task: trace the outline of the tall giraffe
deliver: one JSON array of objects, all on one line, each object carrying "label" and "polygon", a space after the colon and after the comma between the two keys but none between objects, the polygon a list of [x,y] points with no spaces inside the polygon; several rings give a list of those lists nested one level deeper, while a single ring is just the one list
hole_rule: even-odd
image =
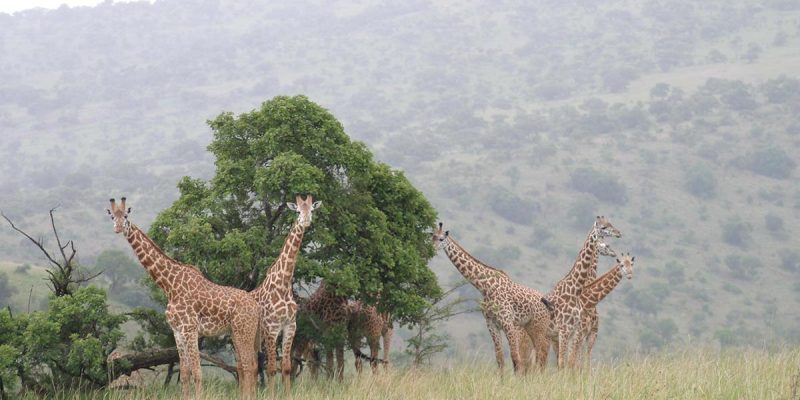
[{"label": "tall giraffe", "polygon": [[153,280],[165,293],[168,301],[165,312],[166,318],[173,332],[179,356],[183,398],[190,398],[190,386],[193,380],[196,400],[202,397],[202,379],[199,354],[198,339],[205,336],[218,336],[230,332],[236,355],[241,398],[254,398],[256,386],[256,343],[258,332],[259,305],[243,290],[215,284],[204,277],[200,271],[191,265],[181,263],[169,257],[138,227],[127,220],[132,208],[126,208],[126,198],[122,197],[120,206],[116,204],[115,199],[110,200],[111,208],[107,210],[113,220],[115,233],[123,233],[140,262]]},{"label": "tall giraffe", "polygon": [[537,355],[537,361],[542,369],[545,365],[548,345],[547,333],[551,324],[549,302],[537,291],[519,284],[511,280],[506,273],[482,262],[463,249],[442,227],[440,222],[438,228],[434,230],[433,241],[436,249],[443,249],[456,268],[483,296],[481,306],[494,346],[497,364],[502,372],[504,361],[500,332],[505,332],[509,345],[514,371],[519,374],[525,371],[519,351],[520,340],[526,334],[532,339]]},{"label": "tall giraffe", "polygon": [[[635,257],[631,257],[629,253],[617,259],[617,264],[604,274],[592,282],[585,286],[581,292],[580,299],[583,309],[581,324],[581,328],[578,339],[578,348],[582,348],[582,343],[585,339],[586,345],[587,368],[591,363],[591,353],[598,334],[599,322],[596,306],[601,301],[615,288],[625,275],[630,280],[633,275],[633,269]],[[581,356],[580,351],[576,351],[576,357],[573,363],[577,365],[580,361]]]},{"label": "tall giraffe", "polygon": [[[346,297],[337,295],[331,286],[323,280],[318,287],[300,308],[300,312],[310,318],[311,322],[315,325],[316,331],[329,331],[341,326],[343,334],[349,318],[348,301]],[[330,378],[334,376],[340,380],[343,378],[344,362],[344,340],[335,344],[334,348],[329,348],[326,353],[326,361],[327,373]],[[298,346],[304,358],[308,359],[316,344],[312,338],[303,338],[303,342]],[[311,366],[311,375],[316,378],[318,370],[315,359]],[[337,364],[335,370],[333,369],[334,357],[334,349]]]},{"label": "tall giraffe", "polygon": [[276,374],[277,344],[278,337],[282,332],[283,338],[283,354],[281,365],[284,388],[288,395],[291,390],[291,350],[296,328],[296,321],[297,305],[294,299],[292,287],[294,270],[305,230],[311,224],[313,211],[321,205],[320,201],[314,202],[310,194],[304,199],[298,194],[295,203],[287,203],[289,209],[297,212],[298,216],[287,236],[281,251],[274,262],[268,270],[267,275],[259,287],[250,292],[251,297],[260,305],[261,311],[260,325],[262,342],[262,346],[267,356],[267,371],[271,395],[274,397],[274,375]]},{"label": "tall giraffe", "polygon": [[579,297],[583,288],[588,282],[588,278],[594,265],[596,269],[597,258],[601,247],[598,245],[603,237],[614,236],[618,238],[623,235],[604,217],[598,216],[589,232],[582,248],[573,266],[566,276],[560,280],[546,297],[554,306],[553,321],[557,336],[557,364],[559,368],[563,368],[568,355],[567,351],[577,351],[577,336],[580,328],[582,309]]},{"label": "tall giraffe", "polygon": [[362,361],[363,355],[360,350],[362,338],[366,338],[370,351],[370,355],[369,359],[373,373],[377,372],[378,364],[378,353],[380,346],[380,340],[383,340],[383,363],[385,372],[389,370],[391,341],[393,334],[393,322],[390,314],[385,312],[380,314],[375,306],[365,304],[359,301],[353,301],[348,304],[350,316],[348,324],[348,337],[355,359],[355,366],[358,373],[362,372]]},{"label": "tall giraffe", "polygon": [[[531,340],[528,338],[522,338],[520,346],[520,353],[525,365],[526,370],[531,367],[531,352],[533,349]],[[609,245],[605,243],[602,237],[597,242],[598,250],[598,254],[603,256],[616,257],[616,253]],[[556,330],[552,328],[548,335],[551,343],[557,352],[558,346],[558,336]],[[593,269],[594,269],[596,275],[598,257],[594,261]]]}]

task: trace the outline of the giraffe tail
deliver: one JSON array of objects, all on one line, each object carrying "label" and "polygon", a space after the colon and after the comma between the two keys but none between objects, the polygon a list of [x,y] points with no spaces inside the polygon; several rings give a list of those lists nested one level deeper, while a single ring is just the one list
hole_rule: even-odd
[{"label": "giraffe tail", "polygon": [[362,359],[370,361],[371,362],[386,363],[388,362],[380,358],[367,356],[367,355],[360,351],[360,349],[353,349],[354,353],[355,356]]},{"label": "giraffe tail", "polygon": [[553,304],[553,303],[544,297],[541,297],[541,301],[545,306],[548,310],[548,311],[552,313],[554,311]]}]

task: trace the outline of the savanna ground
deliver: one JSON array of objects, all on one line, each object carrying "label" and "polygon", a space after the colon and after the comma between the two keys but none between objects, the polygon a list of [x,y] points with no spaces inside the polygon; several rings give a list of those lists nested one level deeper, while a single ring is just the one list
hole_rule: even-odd
[{"label": "savanna ground", "polygon": [[[590,373],[559,371],[551,367],[545,373],[535,373],[521,378],[513,377],[507,367],[504,374],[499,375],[494,364],[475,359],[443,366],[415,369],[397,369],[387,374],[373,375],[367,371],[360,377],[349,374],[342,383],[321,379],[315,382],[304,375],[296,381],[292,399],[792,399],[800,399],[800,348],[771,351],[747,349],[717,351],[713,350],[683,351],[645,356],[634,356],[609,363],[596,363]],[[81,393],[70,392],[61,394],[58,399],[169,399],[180,397],[180,387],[175,385],[165,388],[161,385],[155,384],[142,389],[121,390]],[[236,398],[237,392],[234,382],[206,379],[204,399]],[[261,389],[258,398],[269,398],[268,391]],[[279,384],[276,397],[285,398]]]}]

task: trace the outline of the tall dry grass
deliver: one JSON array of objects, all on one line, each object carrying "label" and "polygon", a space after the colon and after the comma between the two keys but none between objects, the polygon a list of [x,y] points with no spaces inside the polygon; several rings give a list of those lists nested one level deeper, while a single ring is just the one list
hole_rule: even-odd
[{"label": "tall dry grass", "polygon": [[[696,352],[686,351],[645,356],[636,356],[610,363],[596,363],[590,372],[558,371],[551,367],[543,373],[533,373],[524,377],[515,377],[507,370],[500,375],[494,365],[485,361],[466,361],[445,366],[417,369],[398,369],[388,374],[372,375],[369,371],[358,377],[351,374],[341,383],[324,380],[314,381],[305,376],[296,380],[292,398],[296,400],[311,399],[530,399],[781,399],[800,400],[800,349],[791,349],[775,352],[742,349],[721,352],[706,350]],[[180,388],[176,385],[166,388],[158,384],[141,389],[59,394],[58,399],[116,400],[163,399],[180,398]],[[206,400],[236,398],[237,390],[232,381],[207,380],[204,386]],[[268,391],[261,389],[258,398],[269,398]],[[285,398],[279,384],[276,398]]]}]

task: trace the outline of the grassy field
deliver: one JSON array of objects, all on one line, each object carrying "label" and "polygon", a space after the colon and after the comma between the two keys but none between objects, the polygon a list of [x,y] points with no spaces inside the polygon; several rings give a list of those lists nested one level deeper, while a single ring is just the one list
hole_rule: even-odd
[{"label": "grassy field", "polygon": [[[635,356],[609,364],[597,364],[590,373],[561,372],[551,368],[544,373],[538,373],[519,378],[513,376],[507,369],[503,375],[498,375],[494,365],[483,362],[469,362],[425,369],[399,369],[387,374],[372,375],[367,372],[359,378],[348,376],[342,384],[323,380],[313,381],[304,376],[296,381],[292,398],[299,399],[592,399],[799,399],[800,392],[800,349],[788,349],[775,352],[756,350],[704,351],[665,353],[649,356]],[[143,389],[63,394],[58,398],[69,399],[168,399],[180,397],[180,388],[176,385],[166,388],[158,384]],[[204,395],[205,399],[236,398],[236,388],[232,382],[207,380]],[[268,398],[268,392],[261,390],[258,398]],[[278,397],[285,397],[280,390]]]}]

